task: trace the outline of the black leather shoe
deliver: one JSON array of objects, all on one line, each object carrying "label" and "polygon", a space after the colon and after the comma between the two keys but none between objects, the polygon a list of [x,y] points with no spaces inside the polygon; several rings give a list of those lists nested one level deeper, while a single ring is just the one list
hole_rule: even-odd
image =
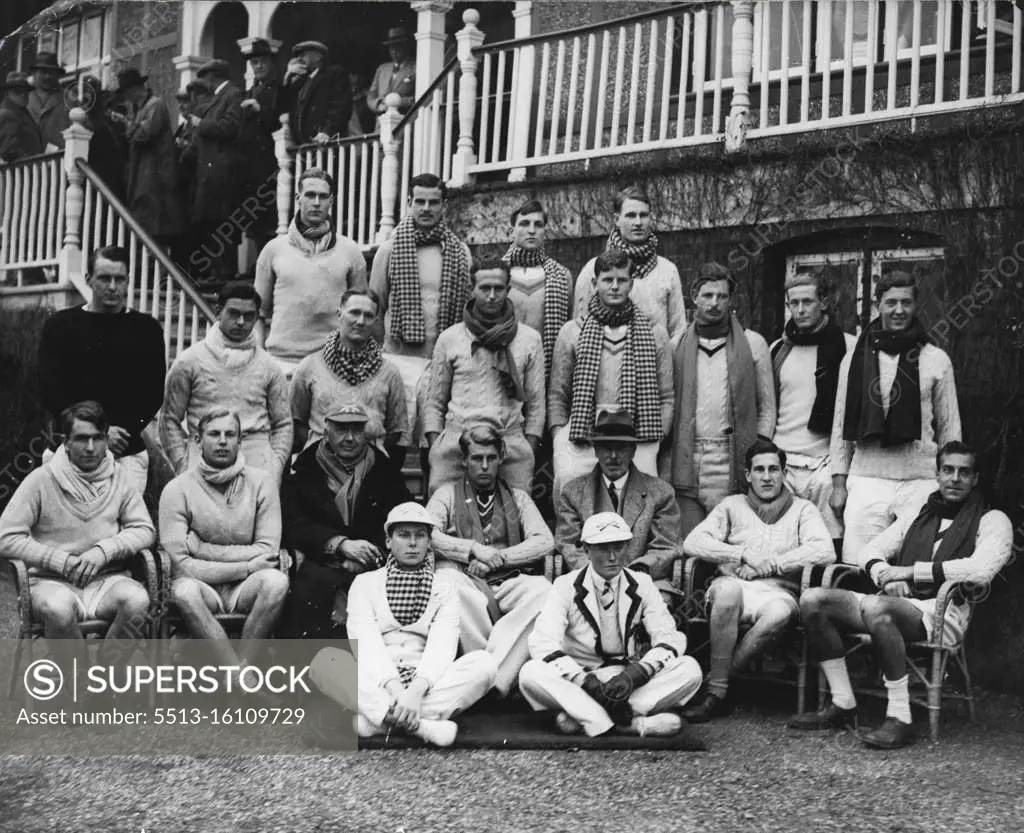
[{"label": "black leather shoe", "polygon": [[682,717],[689,722],[695,724],[707,722],[714,718],[723,716],[729,712],[724,699],[713,693],[707,693],[699,704],[682,712]]},{"label": "black leather shoe", "polygon": [[908,724],[888,716],[879,727],[861,736],[862,742],[869,747],[881,749],[897,749],[913,744],[915,740],[915,735],[912,724]]},{"label": "black leather shoe", "polygon": [[792,729],[808,731],[818,731],[856,729],[857,723],[857,712],[856,707],[849,709],[842,709],[831,702],[827,707],[817,712],[798,715],[794,716],[787,722],[787,726]]}]

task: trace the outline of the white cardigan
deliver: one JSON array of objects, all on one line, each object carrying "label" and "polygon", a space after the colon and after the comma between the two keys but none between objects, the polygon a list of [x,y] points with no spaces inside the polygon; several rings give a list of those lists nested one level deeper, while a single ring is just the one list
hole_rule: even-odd
[{"label": "white cardigan", "polygon": [[360,677],[366,676],[372,685],[382,686],[399,677],[397,662],[416,668],[416,675],[425,679],[432,688],[455,660],[459,637],[459,617],[456,594],[452,580],[441,573],[435,574],[430,600],[424,613],[416,622],[403,626],[396,621],[387,602],[386,591],[386,567],[356,576],[349,591],[347,631],[350,640],[355,640]]}]

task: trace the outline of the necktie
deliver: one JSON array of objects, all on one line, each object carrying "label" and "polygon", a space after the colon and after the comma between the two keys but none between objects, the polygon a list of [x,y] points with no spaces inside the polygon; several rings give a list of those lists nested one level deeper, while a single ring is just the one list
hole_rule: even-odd
[{"label": "necktie", "polygon": [[619,506],[619,496],[618,491],[613,481],[609,481],[608,486],[608,491],[614,512],[618,512]]},{"label": "necktie", "polygon": [[610,582],[605,582],[601,591],[601,601],[603,609],[607,611],[612,607],[615,602],[615,595],[612,586]]}]

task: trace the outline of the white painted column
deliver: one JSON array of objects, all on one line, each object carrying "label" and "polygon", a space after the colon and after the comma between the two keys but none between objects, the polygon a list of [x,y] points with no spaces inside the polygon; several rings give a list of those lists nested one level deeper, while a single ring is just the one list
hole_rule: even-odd
[{"label": "white painted column", "polygon": [[[512,129],[510,158],[513,162],[527,158],[534,90],[533,82],[535,66],[535,47],[529,46],[518,50],[518,67],[515,74],[510,117]],[[529,37],[532,33],[532,0],[518,0],[512,13],[515,25],[514,36],[517,39]],[[511,168],[508,177],[509,182],[525,182],[527,170],[525,166]]]},{"label": "white painted column", "polygon": [[65,229],[58,264],[58,277],[60,282],[72,281],[83,294],[87,303],[92,297],[83,278],[82,234],[81,225],[84,208],[84,175],[76,164],[79,159],[87,160],[92,132],[85,127],[86,111],[76,107],[69,112],[71,124],[62,134],[65,141],[64,154],[64,170],[68,183],[65,194]]},{"label": "white painted column", "polygon": [[[734,153],[744,149],[749,120],[750,98],[749,92],[754,44],[753,29],[753,21],[754,9],[753,0],[732,0],[734,20],[733,24],[731,64],[733,81],[730,112],[726,127],[725,146],[726,152]],[[761,95],[767,95],[766,83]]]},{"label": "white painted column", "polygon": [[199,0],[181,4],[181,30],[180,44],[182,53],[171,60],[179,74],[178,90],[184,90],[188,83],[195,80],[195,71],[212,56],[203,57],[201,46],[202,35],[207,19],[217,4],[216,0]]},{"label": "white painted column", "polygon": [[276,235],[284,235],[288,233],[292,210],[295,201],[294,184],[294,146],[289,125],[289,114],[282,114],[280,118],[281,128],[272,134],[275,141],[275,154],[278,162],[277,191],[278,224],[276,231]]},{"label": "white painted column", "polygon": [[[446,34],[445,29],[445,15],[454,7],[454,0],[414,0],[409,4],[417,14],[417,30],[415,34],[416,48],[416,63],[415,94],[417,101],[440,73],[445,63]],[[414,147],[421,148],[430,141],[428,134],[430,118],[418,118],[413,126]],[[413,176],[421,172],[417,170],[412,170]]]},{"label": "white painted column", "polygon": [[375,242],[380,245],[390,237],[396,224],[396,216],[397,200],[400,176],[398,154],[400,137],[394,136],[394,129],[402,117],[398,110],[401,100],[397,93],[390,93],[385,97],[386,111],[379,116],[379,133],[383,153],[381,175],[381,216]]},{"label": "white painted column", "polygon": [[[459,134],[457,147],[453,160],[450,186],[457,187],[468,184],[472,180],[468,168],[476,162],[473,132],[476,112],[477,80],[477,60],[472,50],[484,42],[484,33],[476,26],[480,21],[480,13],[474,9],[467,9],[463,14],[464,26],[456,35],[460,71],[458,112],[459,116]],[[481,135],[488,136],[486,124]]]}]

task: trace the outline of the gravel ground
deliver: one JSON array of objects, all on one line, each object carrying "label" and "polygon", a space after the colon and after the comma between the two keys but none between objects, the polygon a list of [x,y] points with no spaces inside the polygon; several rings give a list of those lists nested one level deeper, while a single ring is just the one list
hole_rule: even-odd
[{"label": "gravel ground", "polygon": [[244,831],[425,833],[429,831],[755,831],[981,831],[1024,831],[1024,716],[1018,704],[1007,698],[988,698],[981,706],[977,725],[955,716],[946,717],[939,745],[921,741],[909,750],[878,752],[863,749],[853,736],[798,735],[784,729],[784,709],[756,711],[742,705],[733,716],[692,730],[709,744],[707,753],[645,752],[446,752],[414,750],[311,757],[212,758],[0,758],[0,831],[15,833],[94,831],[234,833]]}]

